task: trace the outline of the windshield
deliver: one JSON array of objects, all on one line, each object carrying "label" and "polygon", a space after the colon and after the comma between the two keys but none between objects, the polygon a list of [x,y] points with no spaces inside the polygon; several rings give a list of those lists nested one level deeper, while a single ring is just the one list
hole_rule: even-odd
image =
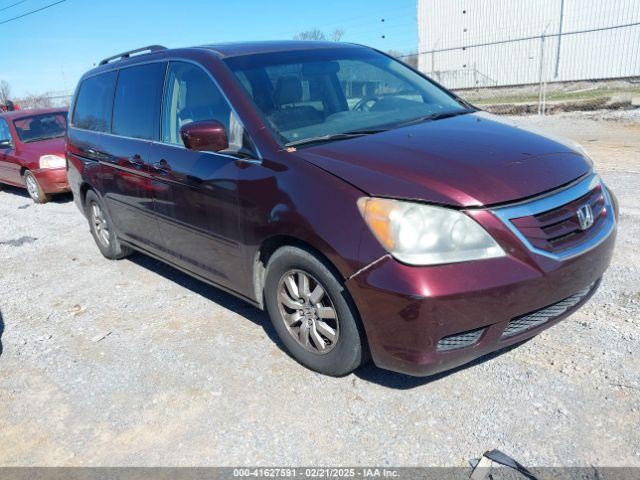
[{"label": "windshield", "polygon": [[429,117],[445,116],[469,111],[469,107],[400,62],[372,50],[361,48],[336,48],[332,49],[280,52],[233,57],[225,60],[282,144],[301,144],[319,137],[337,137],[346,133],[370,133],[403,125]]},{"label": "windshield", "polygon": [[14,126],[21,141],[25,143],[65,136],[67,124],[67,112],[56,112],[56,113],[37,115],[28,117],[24,117],[14,120]]}]

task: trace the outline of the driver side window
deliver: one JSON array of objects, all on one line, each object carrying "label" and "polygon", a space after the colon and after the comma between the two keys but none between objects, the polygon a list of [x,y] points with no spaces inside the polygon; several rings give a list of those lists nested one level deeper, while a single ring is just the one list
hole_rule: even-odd
[{"label": "driver side window", "polygon": [[205,72],[197,66],[189,63],[179,62],[172,62],[169,66],[166,77],[162,114],[162,141],[166,143],[183,146],[180,134],[180,128],[190,123],[208,120],[214,120],[220,122],[229,133],[231,110],[229,105],[217,86]]},{"label": "driver side window", "polygon": [[9,127],[5,119],[1,118],[0,119],[0,142],[5,141],[11,142],[11,136],[10,132]]}]

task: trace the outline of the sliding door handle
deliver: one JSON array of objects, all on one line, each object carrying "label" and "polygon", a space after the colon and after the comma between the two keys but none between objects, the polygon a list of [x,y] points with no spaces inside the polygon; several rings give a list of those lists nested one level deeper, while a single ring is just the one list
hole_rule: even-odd
[{"label": "sliding door handle", "polygon": [[134,155],[128,159],[130,163],[136,167],[137,168],[141,168],[144,164],[144,162],[139,154]]},{"label": "sliding door handle", "polygon": [[169,174],[172,170],[171,166],[170,165],[165,159],[161,159],[159,162],[155,163],[152,165],[153,169],[160,173],[165,175]]}]

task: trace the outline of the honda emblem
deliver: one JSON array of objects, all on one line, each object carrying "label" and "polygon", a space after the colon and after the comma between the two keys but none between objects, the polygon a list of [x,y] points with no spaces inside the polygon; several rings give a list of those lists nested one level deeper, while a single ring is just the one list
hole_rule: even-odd
[{"label": "honda emblem", "polygon": [[585,230],[591,227],[594,222],[593,211],[590,205],[586,204],[579,208],[577,212],[578,222],[579,220],[579,226],[581,230]]}]

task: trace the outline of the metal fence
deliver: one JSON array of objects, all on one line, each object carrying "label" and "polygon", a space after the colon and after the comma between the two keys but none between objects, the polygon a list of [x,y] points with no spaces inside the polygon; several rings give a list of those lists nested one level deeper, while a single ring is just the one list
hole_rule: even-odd
[{"label": "metal fence", "polygon": [[640,0],[418,0],[418,23],[419,39],[418,66],[421,71],[473,102],[495,112],[519,114],[579,110],[640,108]]},{"label": "metal fence", "polygon": [[19,99],[15,99],[14,103],[16,103],[22,109],[47,108],[68,107],[70,103],[72,95],[72,92],[64,91],[59,91],[57,92],[49,92],[38,95],[31,94]]}]

